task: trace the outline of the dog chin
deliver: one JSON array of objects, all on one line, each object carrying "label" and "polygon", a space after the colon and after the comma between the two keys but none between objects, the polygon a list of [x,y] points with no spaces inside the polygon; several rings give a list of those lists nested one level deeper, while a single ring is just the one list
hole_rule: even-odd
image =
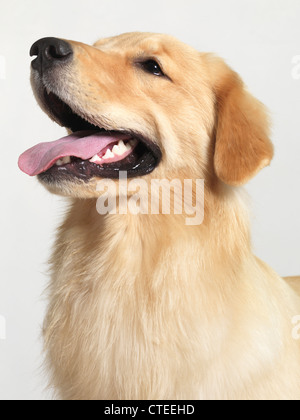
[{"label": "dog chin", "polygon": [[65,197],[83,199],[98,198],[99,194],[97,191],[97,180],[92,178],[89,182],[85,182],[79,179],[69,177],[69,180],[66,176],[64,179],[56,178],[52,177],[49,173],[43,173],[37,176],[38,181],[51,193],[57,195]]}]

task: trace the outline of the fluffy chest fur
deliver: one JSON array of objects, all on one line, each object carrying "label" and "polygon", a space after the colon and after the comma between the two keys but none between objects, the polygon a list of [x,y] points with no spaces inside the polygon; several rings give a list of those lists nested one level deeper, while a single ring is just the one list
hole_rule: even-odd
[{"label": "fluffy chest fur", "polygon": [[[283,353],[281,334],[283,328],[275,301],[264,299],[264,268],[253,258],[249,260],[245,249],[235,256],[241,260],[236,270],[236,259],[230,257],[230,240],[226,254],[223,247],[214,247],[214,260],[206,254],[213,247],[204,227],[196,238],[184,229],[168,231],[168,222],[159,218],[119,216],[100,217],[95,210],[95,203],[91,201],[74,206],[60,231],[53,260],[53,275],[49,290],[50,303],[45,325],[46,347],[57,387],[62,390],[62,397],[66,399],[130,399],[245,398],[252,379],[273,364],[279,364]],[[246,272],[253,272],[251,280]],[[238,375],[243,370],[243,379]],[[260,287],[260,298],[256,288]]]}]

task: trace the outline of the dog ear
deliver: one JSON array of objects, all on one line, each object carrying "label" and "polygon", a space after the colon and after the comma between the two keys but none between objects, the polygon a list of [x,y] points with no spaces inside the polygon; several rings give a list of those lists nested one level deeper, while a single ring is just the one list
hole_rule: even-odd
[{"label": "dog ear", "polygon": [[248,92],[238,74],[234,72],[220,59],[215,58],[210,61],[212,78],[216,99],[217,120],[216,125],[216,140],[214,156],[214,166],[217,177],[227,184],[232,185],[240,185],[244,184],[254,176],[261,169],[269,164],[273,156],[273,146],[269,138],[269,119],[264,106]]}]

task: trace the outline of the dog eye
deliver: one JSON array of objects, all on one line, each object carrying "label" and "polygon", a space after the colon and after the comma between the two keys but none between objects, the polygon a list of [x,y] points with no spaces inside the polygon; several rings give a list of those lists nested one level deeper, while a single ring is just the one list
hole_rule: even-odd
[{"label": "dog eye", "polygon": [[147,72],[156,76],[165,76],[165,75],[158,63],[154,60],[152,59],[150,59],[140,63],[141,68]]}]

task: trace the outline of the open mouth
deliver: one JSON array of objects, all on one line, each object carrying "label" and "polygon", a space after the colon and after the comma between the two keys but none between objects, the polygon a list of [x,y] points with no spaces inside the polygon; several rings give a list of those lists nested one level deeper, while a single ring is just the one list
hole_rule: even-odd
[{"label": "open mouth", "polygon": [[129,178],[146,175],[152,172],[157,166],[161,159],[161,152],[158,146],[138,133],[130,131],[107,131],[90,123],[87,119],[81,117],[56,95],[44,89],[42,100],[43,106],[51,117],[59,124],[71,130],[72,134],[54,142],[42,143],[28,150],[20,156],[19,165],[24,172],[32,176],[37,175],[41,180],[49,183],[65,179],[76,178],[87,181],[94,177],[109,178],[119,178],[119,171],[126,171]]}]

